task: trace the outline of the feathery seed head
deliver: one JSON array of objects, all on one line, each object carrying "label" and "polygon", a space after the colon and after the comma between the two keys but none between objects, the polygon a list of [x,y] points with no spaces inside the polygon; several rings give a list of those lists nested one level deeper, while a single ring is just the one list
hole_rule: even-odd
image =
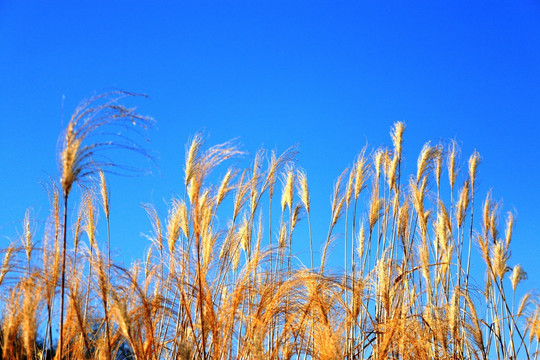
[{"label": "feathery seed head", "polygon": [[480,248],[480,252],[488,268],[491,268],[491,263],[490,252],[489,241],[481,235],[477,235],[476,240]]},{"label": "feathery seed head", "polygon": [[167,227],[167,241],[170,254],[173,255],[175,250],[177,240],[179,236],[182,222],[182,208],[185,207],[185,203],[176,199],[173,199],[172,206],[169,212]]},{"label": "feathery seed head", "polygon": [[459,299],[461,291],[459,287],[456,287],[452,295],[448,312],[447,319],[452,337],[456,338],[458,327],[458,323],[460,319],[459,312],[460,312],[459,303]]},{"label": "feathery seed head", "polygon": [[6,275],[10,269],[11,267],[11,261],[14,256],[15,252],[15,248],[13,246],[9,246],[6,250],[5,252],[3,261],[2,266],[0,272],[0,285],[1,285]]},{"label": "feathery seed head", "polygon": [[342,182],[345,175],[348,170],[349,169],[345,169],[340,175],[336,181],[334,187],[332,195],[331,206],[331,228],[333,228],[341,216],[342,214],[343,206],[345,202],[345,195],[342,195]]},{"label": "feathery seed head", "polygon": [[516,314],[517,317],[521,317],[523,314],[523,310],[529,305],[531,298],[532,293],[526,293],[522,298],[519,305],[518,310]]},{"label": "feathery seed head", "polygon": [[535,338],[537,342],[540,341],[540,305],[536,305],[536,308],[533,316],[534,318],[533,319],[530,323],[528,327],[531,329],[529,339],[529,341],[531,341]]},{"label": "feathery seed head", "polygon": [[75,123],[72,118],[66,130],[64,138],[64,147],[60,154],[60,160],[62,168],[61,183],[64,195],[65,196],[69,193],[73,184],[77,179],[82,170],[81,168],[77,167],[77,159],[80,155],[80,148],[82,139],[78,138],[74,129]]},{"label": "feathery seed head", "polygon": [[471,155],[469,159],[468,166],[469,172],[469,176],[471,183],[471,187],[473,194],[475,190],[475,181],[476,179],[478,166],[481,160],[480,154],[476,151]]},{"label": "feathery seed head", "polygon": [[403,204],[399,207],[398,220],[398,226],[397,224],[398,232],[399,236],[403,239],[407,237],[409,218],[410,203],[409,198],[406,198]]},{"label": "feathery seed head", "polygon": [[507,215],[506,228],[505,233],[506,247],[509,247],[511,241],[513,229],[514,219],[513,214],[510,212],[509,211]]},{"label": "feathery seed head", "polygon": [[349,176],[345,193],[346,205],[348,209],[350,202],[350,201],[352,197],[354,186],[355,169],[353,165],[353,167],[349,172]]},{"label": "feathery seed head", "polygon": [[76,253],[78,248],[79,244],[81,231],[81,228],[84,216],[84,210],[86,205],[84,203],[79,206],[74,232],[74,248]]},{"label": "feathery seed head", "polygon": [[537,304],[535,309],[531,315],[527,318],[527,329],[530,330],[529,341],[532,342],[536,337],[536,341],[540,341],[540,305]]},{"label": "feathery seed head", "polygon": [[417,163],[417,168],[416,181],[418,185],[421,180],[426,174],[426,172],[430,170],[432,166],[433,160],[439,156],[441,150],[439,146],[430,146],[430,142],[427,142],[423,147],[420,153]]},{"label": "feathery seed head", "polygon": [[492,248],[492,252],[491,256],[493,265],[493,269],[496,277],[502,279],[506,273],[509,269],[507,266],[507,261],[510,256],[507,249],[505,248],[504,244],[501,240],[497,240]]},{"label": "feathery seed head", "polygon": [[251,183],[250,202],[251,212],[255,212],[257,205],[258,198],[259,192],[258,187],[261,182],[260,177],[261,179],[261,173],[262,159],[264,154],[264,150],[259,150],[256,155],[253,165],[252,175],[250,183]]},{"label": "feathery seed head", "polygon": [[513,291],[515,291],[517,286],[522,280],[526,280],[527,278],[527,273],[522,269],[524,268],[520,265],[518,264],[513,267],[510,277],[511,282]]},{"label": "feathery seed head", "polygon": [[310,210],[310,201],[309,190],[307,182],[307,176],[304,170],[298,170],[297,173],[297,181],[298,179],[297,185],[299,196],[300,199],[304,207],[309,214]]},{"label": "feathery seed head", "polygon": [[239,267],[240,257],[240,247],[238,246],[234,246],[232,250],[232,261],[233,271],[237,271],[238,267]]},{"label": "feathery seed head", "polygon": [[231,169],[228,169],[220,184],[216,197],[216,206],[219,206],[225,197],[232,188],[229,184],[230,184],[231,179],[234,175]]},{"label": "feathery seed head", "polygon": [[469,194],[469,181],[465,181],[459,195],[459,201],[457,205],[456,219],[458,227],[459,228],[461,228],[463,224],[467,211],[469,204],[470,197]]},{"label": "feathery seed head", "polygon": [[370,232],[374,230],[373,229],[375,225],[381,216],[381,212],[384,206],[384,199],[378,197],[374,192],[371,198],[369,205],[369,214],[368,218],[369,222]]},{"label": "feathery seed head", "polygon": [[412,201],[416,211],[420,215],[424,215],[424,198],[426,193],[426,189],[427,179],[424,177],[421,184],[417,184],[411,176],[409,184],[411,190],[412,196]]},{"label": "feathery seed head", "polygon": [[424,237],[419,249],[420,261],[420,262],[422,274],[428,283],[428,287],[430,282],[429,262],[430,264],[429,257],[429,251],[427,242]]},{"label": "feathery seed head", "polygon": [[199,155],[202,142],[200,135],[194,139],[190,148],[187,152],[186,159],[186,180],[185,184],[190,187],[189,192],[191,202],[196,203],[200,190],[203,186],[206,178],[214,168],[224,161],[238,155],[244,154],[238,149],[238,145],[234,139],[221,144],[216,145],[210,148],[203,153]]},{"label": "feathery seed head", "polygon": [[294,229],[296,226],[299,220],[300,220],[301,210],[302,209],[300,205],[296,205],[294,209],[293,214],[291,221],[291,229],[295,230]]},{"label": "feathery seed head", "polygon": [[193,177],[195,173],[200,160],[200,151],[203,144],[203,138],[201,133],[196,133],[193,138],[189,147],[190,148],[186,148],[185,163],[185,167],[184,171],[185,175],[185,186],[189,186]]},{"label": "feathery seed head", "polygon": [[443,150],[442,145],[438,145],[438,151],[435,158],[435,176],[437,187],[438,188],[440,188],[440,182],[442,169],[443,157]]},{"label": "feathery seed head", "polygon": [[246,201],[246,196],[249,190],[249,181],[244,181],[246,175],[246,171],[244,170],[236,186],[236,191],[234,201],[233,210],[233,214],[232,218],[235,219],[239,214],[242,208]]},{"label": "feathery seed head", "polygon": [[483,205],[483,224],[484,236],[488,237],[487,236],[490,228],[490,222],[491,212],[493,209],[494,205],[491,198],[491,190],[486,196],[486,198]]},{"label": "feathery seed head", "polygon": [[33,236],[30,223],[30,211],[28,208],[25,213],[23,224],[24,229],[23,242],[28,262],[29,264],[31,260],[31,253],[33,248],[32,239]]},{"label": "feathery seed head", "polygon": [[391,136],[394,147],[394,156],[396,156],[396,158],[400,158],[402,151],[403,135],[406,125],[402,122],[396,122],[393,126],[391,132]]},{"label": "feathery seed head", "polygon": [[392,214],[394,217],[398,215],[399,214],[400,204],[400,195],[398,192],[394,192],[392,199]]},{"label": "feathery seed head", "polygon": [[243,220],[241,225],[238,231],[238,234],[239,242],[244,252],[249,253],[250,251],[250,244],[249,231],[250,233],[249,223],[247,218],[245,214],[244,215]]},{"label": "feathery seed head", "polygon": [[269,167],[268,165],[268,168],[267,181],[269,189],[269,193],[271,199],[272,198],[275,187],[275,176],[277,169],[279,165],[278,160],[274,151],[271,152]]},{"label": "feathery seed head", "polygon": [[179,205],[179,209],[180,227],[182,229],[183,235],[187,238],[189,238],[190,234],[189,223],[187,206],[185,202],[181,201]]},{"label": "feathery seed head", "polygon": [[497,227],[498,219],[498,204],[493,201],[492,198],[491,191],[489,191],[484,202],[483,209],[483,213],[482,224],[485,238],[491,237],[493,243],[498,239],[498,231]]},{"label": "feathery seed head", "polygon": [[374,164],[375,168],[376,179],[378,179],[380,178],[381,168],[383,162],[384,154],[385,151],[381,149],[377,149],[374,155],[373,156],[374,160]]},{"label": "feathery seed head", "polygon": [[397,171],[398,159],[394,154],[394,156],[389,165],[388,166],[387,181],[389,188],[394,190],[396,194],[398,193],[396,185],[397,185]]},{"label": "feathery seed head", "polygon": [[345,201],[345,196],[342,196],[337,203],[337,205],[332,213],[332,218],[331,225],[332,229],[336,224],[341,216],[342,216],[343,212],[344,205]]},{"label": "feathery seed head", "polygon": [[280,249],[284,249],[286,245],[287,241],[287,234],[286,223],[282,223],[282,224],[280,227],[278,238],[278,245]]},{"label": "feathery seed head", "polygon": [[145,129],[152,123],[152,119],[137,114],[134,109],[126,108],[118,103],[121,98],[141,95],[119,91],[116,91],[95,96],[78,106],[71,117],[61,139],[59,158],[61,175],[60,180],[64,198],[68,196],[74,183],[81,181],[84,177],[94,174],[97,168],[116,166],[108,160],[100,161],[97,152],[106,148],[129,149],[149,157],[149,155],[138,143],[121,132],[107,133],[112,139],[86,144],[86,139],[97,137],[105,134],[105,128],[115,125],[122,126],[127,130],[136,126],[140,126]]},{"label": "feathery seed head", "polygon": [[355,200],[358,200],[359,195],[364,188],[368,176],[369,166],[365,157],[365,147],[358,156],[354,166],[355,173],[354,192]]},{"label": "feathery seed head", "polygon": [[391,169],[391,164],[392,162],[390,154],[390,150],[386,149],[385,149],[383,153],[382,166],[383,171],[385,176],[384,176],[386,181],[392,189],[391,182],[391,173],[390,175]]},{"label": "feathery seed head", "polygon": [[451,229],[449,226],[449,222],[448,215],[444,206],[441,201],[439,206],[439,210],[434,225],[435,234],[436,238],[436,243],[437,247],[440,245],[445,253],[448,249],[448,241],[451,236]]},{"label": "feathery seed head", "polygon": [[106,218],[109,219],[109,198],[106,180],[104,173],[100,168],[99,172],[100,180],[100,192],[102,200],[102,204]]},{"label": "feathery seed head", "polygon": [[362,259],[364,251],[364,247],[365,247],[364,243],[366,238],[364,225],[362,224],[357,237],[358,241],[357,253],[359,258]]},{"label": "feathery seed head", "polygon": [[84,196],[85,207],[84,208],[84,229],[86,233],[91,247],[95,247],[96,216],[95,218],[95,201],[93,193],[87,191]]},{"label": "feathery seed head", "polygon": [[285,208],[287,205],[292,212],[293,191],[294,189],[294,169],[292,165],[293,164],[289,164],[286,169],[283,175],[282,184],[282,194],[281,203],[282,211],[285,211]]},{"label": "feathery seed head", "polygon": [[196,203],[196,202],[200,189],[201,182],[199,177],[199,179],[192,177],[189,182],[187,186],[187,193],[189,200],[190,204],[192,204]]},{"label": "feathery seed head", "polygon": [[458,151],[457,145],[455,141],[453,140],[452,139],[451,145],[451,149],[449,149],[447,160],[448,173],[451,189],[455,188],[454,187],[458,172],[456,168],[456,159]]}]

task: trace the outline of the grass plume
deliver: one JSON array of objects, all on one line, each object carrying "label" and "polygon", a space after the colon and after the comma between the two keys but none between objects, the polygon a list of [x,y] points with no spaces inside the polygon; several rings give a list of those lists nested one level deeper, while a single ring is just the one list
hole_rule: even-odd
[{"label": "grass plume", "polygon": [[[133,94],[119,92],[95,97],[77,108],[62,137],[59,156],[61,175],[58,184],[51,186],[51,214],[41,235],[31,212],[25,214],[22,237],[1,250],[0,291],[3,301],[0,340],[0,353],[3,359],[93,359],[397,359],[443,359],[528,358],[536,356],[540,337],[540,305],[531,293],[518,301],[514,295],[526,277],[526,271],[509,256],[515,216],[509,212],[503,232],[499,227],[499,205],[488,195],[484,204],[481,228],[473,230],[474,198],[480,157],[475,151],[468,163],[468,173],[459,174],[457,143],[452,142],[443,158],[443,146],[426,144],[415,163],[416,171],[409,175],[403,153],[405,124],[397,122],[389,132],[393,148],[362,149],[350,168],[343,171],[334,184],[328,218],[310,222],[316,203],[312,204],[307,172],[292,166],[296,150],[292,148],[280,155],[259,151],[250,167],[227,169],[218,180],[209,174],[227,160],[242,155],[235,141],[207,147],[201,134],[196,134],[186,148],[182,197],[173,194],[164,215],[151,204],[143,205],[149,219],[148,246],[143,255],[128,266],[120,266],[109,250],[119,235],[109,232],[109,222],[122,221],[120,213],[110,205],[110,186],[104,174],[112,165],[105,151],[120,148],[147,153],[125,137],[95,142],[109,128],[149,127],[150,121],[118,103]],[[333,244],[347,241],[344,265],[332,257]],[[68,228],[68,196],[78,207],[76,218]],[[99,213],[107,219],[107,242],[97,230]],[[280,202],[272,207],[276,179],[283,180]],[[323,248],[319,265],[313,264],[315,246]],[[325,237],[319,234],[322,222],[329,229]],[[53,344],[53,328],[59,332],[58,344]],[[81,192],[73,192],[74,184],[84,185]],[[302,254],[302,245],[309,246],[309,256]],[[475,240],[480,253],[469,251]],[[446,170],[449,182],[440,181]],[[470,268],[471,257],[478,265]],[[339,232],[343,224],[346,236]],[[307,216],[307,226],[300,226]]]}]

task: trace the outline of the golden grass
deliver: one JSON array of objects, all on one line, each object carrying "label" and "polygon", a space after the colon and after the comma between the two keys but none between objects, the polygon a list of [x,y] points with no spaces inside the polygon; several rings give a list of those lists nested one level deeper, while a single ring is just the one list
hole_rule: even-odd
[{"label": "golden grass", "polygon": [[[468,173],[458,174],[458,147],[454,140],[449,146],[425,144],[418,158],[416,171],[410,176],[403,174],[402,150],[405,125],[397,122],[391,129],[392,148],[362,150],[350,168],[342,172],[334,185],[327,237],[312,233],[310,192],[306,171],[293,168],[295,148],[279,156],[271,152],[267,164],[264,150],[257,153],[250,168],[228,170],[215,184],[210,172],[224,161],[242,153],[233,141],[205,149],[202,135],[196,134],[186,148],[184,198],[172,198],[166,218],[162,218],[152,205],[143,206],[149,216],[148,251],[128,268],[117,266],[109,251],[117,235],[110,233],[109,221],[124,221],[109,203],[109,189],[104,169],[111,163],[99,161],[96,151],[115,146],[115,140],[89,144],[92,134],[111,125],[148,126],[148,119],[118,104],[128,93],[113,93],[91,99],[76,110],[61,139],[59,183],[51,185],[51,216],[40,238],[28,211],[24,217],[22,238],[4,249],[0,272],[0,293],[3,301],[0,340],[0,359],[323,359],[498,359],[537,358],[540,335],[540,304],[529,293],[516,306],[515,291],[527,274],[520,265],[511,265],[510,248],[515,217],[508,213],[505,231],[499,231],[498,206],[488,194],[482,208],[481,228],[474,223],[477,169],[481,158],[476,151],[468,161]],[[309,238],[309,267],[293,262],[292,249],[295,243]],[[67,219],[67,203],[74,184],[82,184],[76,219]],[[483,259],[486,277],[471,281],[471,260]],[[283,180],[278,217],[272,216],[276,179]],[[344,264],[329,259],[331,246],[344,246]],[[96,229],[101,211],[107,223],[107,242],[103,241]],[[322,247],[322,256],[316,262],[314,240]],[[308,228],[296,227],[306,213]],[[60,334],[58,342],[52,340],[56,331]],[[449,183],[441,181],[446,170]],[[480,252],[470,251],[474,243]]]}]

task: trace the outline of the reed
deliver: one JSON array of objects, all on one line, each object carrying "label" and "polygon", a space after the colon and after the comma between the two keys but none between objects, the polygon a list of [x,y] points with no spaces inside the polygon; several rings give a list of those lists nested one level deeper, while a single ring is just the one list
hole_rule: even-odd
[{"label": "reed", "polygon": [[[537,358],[540,335],[540,306],[537,298],[530,293],[520,300],[515,298],[516,290],[526,278],[526,271],[510,257],[515,214],[507,214],[504,231],[499,228],[499,206],[489,193],[480,211],[482,219],[479,229],[474,221],[476,181],[480,157],[476,151],[468,160],[468,172],[459,173],[459,148],[454,140],[447,144],[426,144],[420,152],[415,170],[406,175],[407,162],[403,155],[405,125],[397,122],[390,131],[392,148],[362,149],[350,169],[344,170],[334,183],[327,236],[317,234],[324,219],[312,219],[312,204],[307,172],[293,165],[296,150],[292,148],[280,155],[259,151],[248,168],[229,168],[219,180],[210,173],[231,158],[243,155],[234,141],[207,148],[202,135],[197,133],[186,148],[183,198],[173,196],[164,217],[151,203],[143,206],[149,217],[148,250],[128,267],[119,266],[110,250],[119,238],[110,231],[110,222],[123,220],[110,201],[111,188],[106,173],[112,164],[101,155],[108,149],[121,148],[147,154],[140,146],[128,146],[121,137],[91,143],[109,127],[148,127],[151,121],[118,103],[130,94],[121,92],[97,96],[76,109],[62,137],[59,156],[61,173],[59,182],[51,186],[51,216],[42,230],[29,211],[24,216],[22,236],[1,251],[0,292],[3,301],[0,340],[1,359],[130,359],[496,359]],[[277,221],[272,206],[276,179],[283,180]],[[96,229],[99,213],[105,215],[107,230],[105,240]],[[332,245],[343,242],[345,259],[332,258]],[[78,207],[77,216],[70,224],[68,204]],[[323,252],[317,265],[314,260],[318,240]],[[293,257],[307,243],[308,256]],[[55,347],[52,334],[57,322],[59,337]],[[484,263],[485,278],[473,263]],[[307,227],[298,226],[306,217]],[[75,183],[82,191],[73,191]]]}]

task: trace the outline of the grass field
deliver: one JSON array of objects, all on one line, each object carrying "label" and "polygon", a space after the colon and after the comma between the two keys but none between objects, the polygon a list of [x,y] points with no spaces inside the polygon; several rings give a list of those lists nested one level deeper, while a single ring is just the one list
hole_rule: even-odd
[{"label": "grass field", "polygon": [[[510,257],[514,214],[504,214],[489,194],[475,192],[480,155],[473,152],[464,165],[457,162],[459,150],[454,141],[446,145],[426,143],[418,157],[417,170],[411,174],[402,173],[402,148],[405,125],[398,122],[390,129],[389,148],[361,149],[352,167],[343,171],[334,184],[330,219],[311,218],[309,176],[295,161],[295,148],[281,154],[259,151],[248,168],[231,168],[218,180],[211,172],[224,161],[242,154],[234,142],[207,147],[201,135],[195,135],[186,148],[184,197],[171,199],[167,217],[161,217],[151,204],[147,205],[150,248],[128,268],[117,265],[109,250],[116,239],[108,232],[96,236],[97,219],[122,221],[122,214],[109,207],[108,173],[130,169],[105,157],[109,148],[149,154],[135,139],[114,135],[105,140],[96,140],[118,128],[135,130],[135,136],[151,125],[151,120],[121,105],[122,98],[134,95],[118,92],[97,96],[77,108],[62,136],[58,157],[61,164],[60,178],[50,183],[50,215],[43,229],[36,229],[28,211],[20,238],[1,250],[0,289],[2,300],[0,351],[1,359],[462,359],[520,359],[537,357],[540,330],[540,306],[531,294],[517,300],[514,292],[527,273]],[[321,257],[313,248],[312,222],[329,224]],[[299,239],[309,245],[306,267],[298,266],[290,248]],[[484,264],[485,276],[472,279],[471,263]],[[331,246],[344,247],[344,259],[329,259]],[[347,273],[337,273],[331,265],[338,263]],[[301,220],[308,226],[296,227]]]}]

